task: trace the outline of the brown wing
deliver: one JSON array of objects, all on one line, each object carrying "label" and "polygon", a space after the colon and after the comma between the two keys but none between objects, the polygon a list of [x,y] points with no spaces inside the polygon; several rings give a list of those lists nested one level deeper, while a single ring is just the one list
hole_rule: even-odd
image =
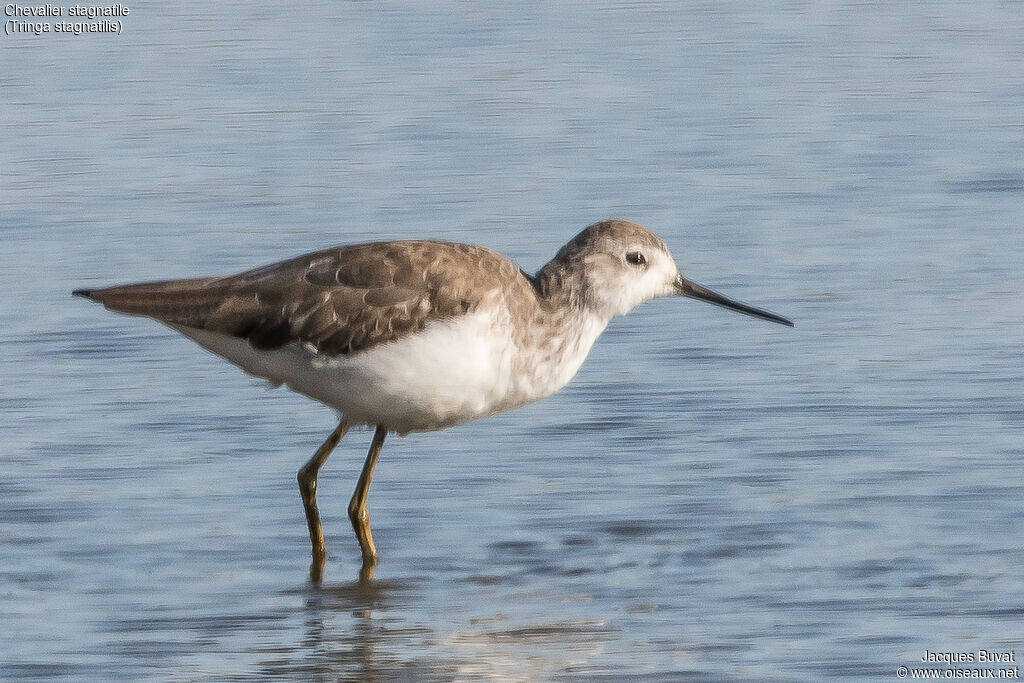
[{"label": "brown wing", "polygon": [[154,318],[167,323],[247,338],[255,348],[275,348],[291,342],[305,343],[328,355],[351,354],[423,328],[432,319],[458,316],[474,310],[489,293],[513,283],[529,288],[528,280],[513,263],[483,247],[424,241],[373,243],[329,249],[231,276],[155,282],[73,292],[100,302],[110,310]]}]

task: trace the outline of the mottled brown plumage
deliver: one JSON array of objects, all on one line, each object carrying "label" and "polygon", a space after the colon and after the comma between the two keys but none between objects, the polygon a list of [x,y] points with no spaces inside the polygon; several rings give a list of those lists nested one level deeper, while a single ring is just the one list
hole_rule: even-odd
[{"label": "mottled brown plumage", "polygon": [[257,349],[273,349],[292,342],[302,343],[324,355],[350,354],[419,331],[432,319],[458,316],[475,310],[489,290],[512,286],[533,291],[530,279],[505,258],[483,247],[432,241],[370,243],[332,248],[230,276],[175,280],[75,291],[119,312],[150,317],[170,324],[245,338]]}]

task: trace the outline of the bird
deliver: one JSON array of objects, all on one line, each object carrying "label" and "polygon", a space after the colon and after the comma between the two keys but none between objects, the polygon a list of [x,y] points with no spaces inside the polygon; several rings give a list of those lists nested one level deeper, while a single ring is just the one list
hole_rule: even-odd
[{"label": "bird", "polygon": [[350,426],[370,426],[375,432],[347,511],[361,551],[360,582],[370,582],[379,559],[371,532],[367,496],[386,435],[439,430],[516,408],[553,394],[571,381],[609,321],[654,298],[673,295],[696,299],[792,328],[789,318],[733,300],[683,277],[666,244],[650,230],[627,220],[612,219],[593,223],[570,240],[533,276],[499,253],[480,246],[431,240],[380,241],[333,247],[228,276],[168,280],[72,291],[116,312],[155,319],[254,376],[291,389],[338,411],[338,425],[297,474],[312,548],[311,581],[321,583],[327,554],[316,498],[318,473]]}]

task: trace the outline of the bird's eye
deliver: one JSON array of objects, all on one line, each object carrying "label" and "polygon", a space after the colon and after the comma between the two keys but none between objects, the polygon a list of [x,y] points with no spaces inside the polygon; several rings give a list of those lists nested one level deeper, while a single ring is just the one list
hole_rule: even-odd
[{"label": "bird's eye", "polygon": [[625,258],[626,262],[635,266],[644,266],[647,264],[647,260],[643,253],[638,251],[626,252]]}]

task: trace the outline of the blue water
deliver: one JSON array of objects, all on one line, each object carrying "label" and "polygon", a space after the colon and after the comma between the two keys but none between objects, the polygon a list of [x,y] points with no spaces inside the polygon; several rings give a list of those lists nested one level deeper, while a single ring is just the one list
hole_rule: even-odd
[{"label": "blue water", "polygon": [[[1024,15],[1016,3],[900,3],[512,3],[308,3],[297,9],[261,2],[131,4],[121,35],[2,36],[0,210],[0,679],[137,680],[887,680],[932,652],[1024,651],[1023,365]],[[570,387],[537,405],[444,432],[388,439],[369,497],[380,562],[372,588],[357,586],[358,552],[344,511],[371,435],[348,435],[321,474],[320,499],[329,549],[325,584],[308,584],[309,547],[294,474],[335,425],[333,412],[282,390],[272,391],[151,321],[116,316],[68,295],[72,288],[148,279],[229,273],[329,245],[370,239],[430,237],[489,245],[534,271],[585,224],[611,215],[639,221],[665,237],[688,278],[793,318],[796,329],[774,326],[691,301],[659,300],[613,322]]]}]

